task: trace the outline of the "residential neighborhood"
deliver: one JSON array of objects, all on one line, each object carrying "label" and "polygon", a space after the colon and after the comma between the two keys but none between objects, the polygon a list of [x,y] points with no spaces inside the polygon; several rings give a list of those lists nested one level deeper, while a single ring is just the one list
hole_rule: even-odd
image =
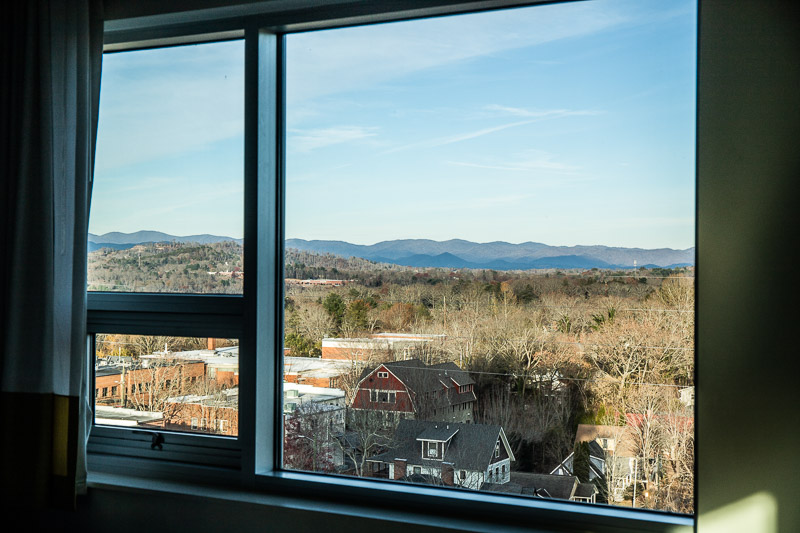
[{"label": "residential neighborhood", "polygon": [[[435,335],[384,335],[361,340],[354,357],[284,357],[283,412],[285,468],[492,492],[531,498],[547,498],[590,503],[630,504],[659,484],[673,463],[674,449],[645,455],[656,447],[647,442],[647,432],[658,427],[663,441],[663,427],[678,427],[678,432],[692,432],[692,418],[652,413],[617,413],[618,424],[578,424],[572,437],[571,452],[544,473],[523,470],[504,426],[477,421],[478,413],[485,408],[476,389],[476,378],[453,362],[427,363],[411,356],[420,352],[392,347],[384,339],[399,339],[404,348],[436,339]],[[111,355],[97,358],[95,368],[96,424],[206,433],[230,436],[238,435],[239,347],[234,345],[217,346],[217,339],[208,339],[205,348],[170,352],[169,347],[136,357]],[[559,404],[565,401],[568,381],[556,373],[545,378],[533,374],[528,383],[549,382],[541,393]],[[326,339],[329,346],[356,346],[352,339]],[[361,348],[373,341],[382,343],[367,358]],[[688,388],[681,390],[676,398],[685,402]]]}]

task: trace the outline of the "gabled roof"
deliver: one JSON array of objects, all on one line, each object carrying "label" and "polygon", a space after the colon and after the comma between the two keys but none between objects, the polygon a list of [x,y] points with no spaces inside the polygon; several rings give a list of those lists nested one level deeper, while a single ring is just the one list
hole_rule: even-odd
[{"label": "gabled roof", "polygon": [[461,393],[454,387],[475,384],[468,372],[461,370],[453,361],[429,366],[417,359],[406,360],[384,363],[374,368],[363,369],[359,382],[359,386],[370,375],[382,366],[399,379],[404,385],[417,394],[442,390],[446,387],[450,391],[447,397],[450,404],[458,404],[475,401],[476,397],[473,391]]},{"label": "gabled roof", "polygon": [[421,441],[428,441],[447,442],[460,430],[454,425],[442,423],[426,429],[417,436],[416,440]]},{"label": "gabled roof", "polygon": [[[409,465],[441,466],[443,462],[453,463],[455,470],[483,471],[493,462],[495,445],[499,438],[506,448],[509,458],[514,461],[514,457],[501,426],[497,425],[469,424],[414,420],[401,420],[395,432],[394,443],[387,452],[371,457],[370,461],[391,463],[396,459],[406,459]],[[446,447],[443,460],[429,459],[422,457],[421,446],[418,437],[425,435],[439,435],[455,431]]]},{"label": "gabled roof", "polygon": [[468,373],[460,368],[453,362],[447,362],[429,366],[429,368],[438,370],[437,376],[441,382],[445,382],[448,378],[453,380],[458,386],[463,386],[475,383]]},{"label": "gabled roof", "polygon": [[595,484],[593,483],[578,483],[577,487],[574,494],[574,497],[586,498],[590,498],[599,492]]}]

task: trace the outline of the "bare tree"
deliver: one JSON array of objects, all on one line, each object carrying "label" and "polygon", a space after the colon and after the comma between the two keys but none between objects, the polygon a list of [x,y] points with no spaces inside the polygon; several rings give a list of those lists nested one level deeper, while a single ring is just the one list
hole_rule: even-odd
[{"label": "bare tree", "polygon": [[366,473],[367,459],[381,452],[392,443],[386,428],[385,412],[373,410],[347,409],[346,433],[338,441],[343,454],[353,466],[354,476],[364,477]]},{"label": "bare tree", "polygon": [[167,358],[157,358],[149,361],[148,366],[136,368],[126,373],[126,377],[129,381],[129,388],[130,392],[127,398],[127,403],[137,410],[162,413],[165,423],[170,423],[177,419],[186,406],[182,403],[168,400],[183,393],[183,372],[184,362]]},{"label": "bare tree", "polygon": [[292,469],[319,472],[333,472],[341,461],[337,461],[336,455],[341,453],[338,443],[344,432],[344,407],[314,402],[307,402],[298,405],[292,413],[284,415],[284,467]]}]

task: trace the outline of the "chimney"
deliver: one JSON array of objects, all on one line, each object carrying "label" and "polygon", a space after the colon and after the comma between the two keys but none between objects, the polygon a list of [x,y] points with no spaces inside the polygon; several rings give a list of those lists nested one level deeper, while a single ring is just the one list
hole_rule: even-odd
[{"label": "chimney", "polygon": [[207,345],[207,349],[210,350],[215,350],[216,346],[216,339],[214,338],[208,338]]},{"label": "chimney", "polygon": [[448,463],[444,462],[442,465],[442,481],[444,485],[449,486],[454,486],[454,466],[452,463]]},{"label": "chimney", "polygon": [[397,480],[402,478],[406,476],[407,466],[407,460],[403,459],[397,459],[397,457],[394,461],[394,475],[393,479]]}]

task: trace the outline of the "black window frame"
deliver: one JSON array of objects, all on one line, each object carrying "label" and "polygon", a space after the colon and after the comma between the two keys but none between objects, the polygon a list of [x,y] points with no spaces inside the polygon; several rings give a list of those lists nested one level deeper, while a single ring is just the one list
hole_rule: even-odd
[{"label": "black window frame", "polygon": [[151,294],[89,293],[87,321],[89,357],[94,358],[94,334],[101,333],[202,336],[240,339],[240,404],[238,437],[169,432],[163,450],[152,449],[153,433],[94,425],[88,446],[90,470],[135,473],[151,477],[189,481],[197,479],[248,490],[300,497],[310,494],[329,503],[389,510],[402,506],[424,516],[484,519],[494,515],[496,526],[534,526],[550,531],[590,530],[597,531],[673,531],[675,527],[694,527],[695,517],[657,511],[524,498],[471,491],[281,470],[282,389],[278,380],[282,373],[283,208],[284,196],[284,36],[291,33],[548,3],[552,1],[480,0],[426,0],[355,2],[331,0],[310,3],[254,2],[249,4],[110,21],[105,26],[105,51],[111,52],[244,38],[245,52],[245,269],[248,273],[241,296]]}]

